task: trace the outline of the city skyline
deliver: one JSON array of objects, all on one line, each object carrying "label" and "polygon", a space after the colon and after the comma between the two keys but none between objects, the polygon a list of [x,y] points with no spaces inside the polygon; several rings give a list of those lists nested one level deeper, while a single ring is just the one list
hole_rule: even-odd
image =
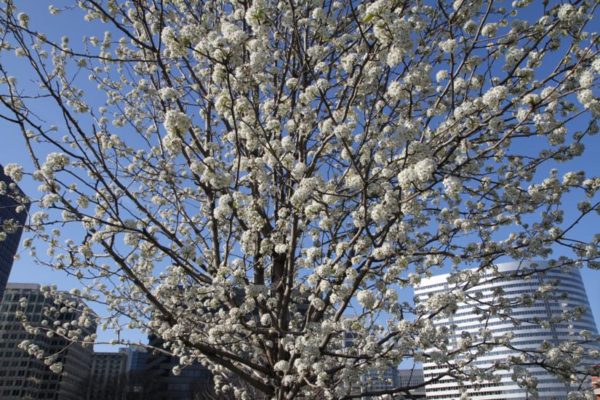
[{"label": "city skyline", "polygon": [[[77,311],[85,309],[85,304],[81,302],[70,303],[74,298],[69,294],[62,292],[52,294],[36,283],[9,283],[0,306],[0,399],[58,400],[193,400],[195,395],[205,395],[210,397],[213,393],[212,376],[208,369],[196,363],[181,369],[181,374],[175,375],[172,370],[178,365],[178,358],[145,347],[129,346],[120,348],[118,352],[108,352],[94,351],[90,345],[84,345],[76,341],[72,342],[59,335],[48,335],[45,327],[58,323],[76,326],[84,330],[88,336],[96,333],[97,327],[94,322],[88,326],[82,322],[82,314]],[[154,348],[161,348],[162,341],[150,336],[148,345]],[[19,312],[27,318],[29,330],[21,324]]]},{"label": "city skyline", "polygon": [[[560,313],[576,311],[579,306],[588,306],[587,297],[578,271],[574,269],[527,273],[530,263],[498,263],[498,273],[507,275],[507,279],[483,281],[468,289],[467,293],[490,293],[497,288],[503,288],[507,299],[527,293],[534,294],[545,284],[554,284],[557,294],[550,297],[550,303],[536,301],[530,305],[511,309],[512,317],[526,321],[522,326],[494,317],[487,319],[486,325],[494,332],[495,325],[501,324],[504,331],[513,331],[515,341],[510,344],[521,349],[529,348],[534,349],[543,341],[549,341],[556,344],[575,337],[573,332],[587,329],[597,334],[597,329],[589,308],[571,327],[559,322],[551,324],[549,328],[538,328],[533,332],[529,326],[532,320],[552,320]],[[88,400],[115,400],[118,393],[128,399],[126,392],[133,400],[140,389],[135,389],[136,385],[146,391],[151,386],[155,388],[150,392],[158,394],[158,388],[178,387],[182,396],[190,390],[202,390],[207,384],[208,371],[200,366],[185,370],[185,374],[179,377],[172,375],[172,369],[177,363],[176,358],[159,353],[153,354],[144,347],[139,348],[132,346],[118,348],[119,352],[108,352],[94,351],[86,363],[80,351],[69,359],[62,356],[61,363],[69,372],[90,370],[89,381],[86,385]],[[417,385],[438,373],[434,363],[424,363],[424,368],[403,369],[399,365],[382,373],[371,370],[359,380],[374,390],[383,390],[393,387],[390,382],[400,382],[404,385]],[[8,283],[9,298],[1,304],[0,320],[14,324],[15,319],[10,317],[24,296],[28,299],[27,308],[30,320],[39,323],[40,319],[34,316],[42,310],[38,304],[53,304],[45,300],[39,285],[32,283]],[[503,379],[501,384],[477,384],[478,392],[470,392],[470,398],[484,400],[503,399],[523,399],[523,389]],[[425,302],[431,295],[452,293],[457,287],[447,281],[450,274],[439,274],[423,280],[416,288],[416,298]],[[457,309],[446,316],[434,318],[435,323],[447,326],[454,324],[461,330],[477,333],[480,327],[473,319],[473,313],[467,309],[466,304],[460,303]],[[540,399],[566,399],[566,391],[561,391],[562,383],[542,369],[537,369],[534,373],[540,381]],[[429,399],[447,400],[457,398],[457,393],[450,380],[426,386]],[[491,350],[486,356],[478,357],[476,362],[478,366],[507,358],[512,351]],[[449,346],[456,346],[462,335],[451,334]],[[149,338],[148,346],[161,348],[161,340]],[[517,270],[526,277],[511,278],[509,274]],[[0,349],[0,382],[4,375],[1,360],[4,354]],[[161,383],[149,377],[171,376]],[[484,303],[489,300],[489,294],[476,300]],[[82,385],[71,383],[69,393]],[[192,386],[193,377],[200,379],[197,386]],[[344,346],[353,346],[349,335]],[[539,271],[544,271],[544,263],[537,263]],[[425,396],[424,392],[417,390],[414,395]],[[568,298],[559,297],[559,293],[568,293]],[[4,327],[0,321],[0,336]],[[55,375],[46,374],[48,380]],[[73,368],[75,358],[78,366]],[[539,336],[531,340],[534,333]],[[10,328],[19,331],[19,327]],[[180,397],[168,397],[174,400]],[[70,366],[65,363],[70,359]]]}]

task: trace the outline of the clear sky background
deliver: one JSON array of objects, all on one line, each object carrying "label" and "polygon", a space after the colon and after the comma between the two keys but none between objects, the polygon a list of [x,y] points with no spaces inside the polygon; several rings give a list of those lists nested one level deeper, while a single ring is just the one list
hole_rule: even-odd
[{"label": "clear sky background", "polygon": [[[64,16],[50,17],[47,5],[61,3],[38,0],[21,0],[16,3],[25,9],[31,17],[31,26],[48,34],[51,38],[58,39],[63,35],[68,35],[74,45],[83,35],[96,35],[101,37],[103,29],[72,17],[76,13],[68,13]],[[80,285],[78,281],[68,276],[65,272],[52,270],[46,267],[36,265],[26,252],[21,251],[19,259],[15,261],[9,282],[27,282],[45,284],[56,284],[58,288],[67,290]],[[0,121],[0,164],[17,163],[24,165],[29,172],[34,169],[26,153],[25,144],[20,132],[5,121]],[[585,140],[586,148],[584,156],[571,163],[557,165],[561,173],[571,170],[584,170],[587,176],[600,176],[600,135]],[[600,271],[590,270],[584,267],[582,275],[596,323],[600,324]],[[585,240],[600,232],[600,218],[597,213],[588,218],[570,235]],[[38,194],[36,190],[37,183],[25,178],[20,185],[26,193],[35,198]],[[577,202],[583,200],[583,194],[569,197],[565,208],[574,208]],[[12,69],[23,61],[5,57],[0,62]],[[52,123],[53,115],[40,104],[41,109],[48,124]],[[17,78],[26,85],[31,78],[25,74]],[[138,340],[144,337],[140,334],[130,334],[132,340]],[[99,332],[101,340],[113,337]],[[570,221],[568,212],[566,212],[566,223]],[[560,255],[560,249],[556,249],[555,257]],[[107,349],[106,345],[102,347],[103,351]],[[62,236],[67,238],[68,233]]]}]

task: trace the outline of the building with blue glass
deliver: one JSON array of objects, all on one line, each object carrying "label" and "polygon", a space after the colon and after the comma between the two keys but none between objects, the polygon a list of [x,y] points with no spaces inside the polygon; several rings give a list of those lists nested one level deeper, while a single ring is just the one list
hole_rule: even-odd
[{"label": "building with blue glass", "polygon": [[187,400],[220,398],[213,392],[213,384],[212,375],[208,369],[197,363],[193,364],[182,369],[179,375],[174,375],[172,370],[178,363],[178,358],[158,350],[163,348],[163,340],[153,335],[149,335],[149,349],[132,347],[126,350],[127,358],[126,366],[128,378],[126,400]]},{"label": "building with blue glass", "polygon": [[0,164],[0,299],[2,298],[19,244],[27,214],[29,204],[24,194],[12,179],[5,175],[3,171],[3,167]]}]

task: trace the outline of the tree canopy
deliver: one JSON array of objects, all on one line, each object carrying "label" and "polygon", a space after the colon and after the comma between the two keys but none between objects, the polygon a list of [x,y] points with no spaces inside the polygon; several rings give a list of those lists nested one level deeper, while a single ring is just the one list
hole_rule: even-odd
[{"label": "tree canopy", "polygon": [[[498,260],[545,260],[551,268],[598,267],[599,236],[577,237],[576,224],[598,214],[600,179],[582,171],[558,172],[584,153],[585,145],[598,130],[600,64],[596,1],[555,2],[458,0],[454,1],[356,0],[219,0],[82,0],[49,9],[50,14],[86,19],[90,27],[83,37],[54,37],[18,8],[18,2],[4,0],[0,8],[1,58],[15,58],[28,69],[25,82],[8,62],[0,65],[0,118],[22,130],[35,170],[9,163],[4,172],[18,182],[25,176],[38,182],[40,195],[34,196],[29,226],[35,236],[24,243],[44,262],[78,277],[84,286],[73,293],[108,305],[105,325],[141,330],[160,336],[184,366],[200,360],[213,370],[217,392],[249,399],[251,391],[275,398],[355,398],[371,395],[409,395],[407,386],[377,391],[352,385],[367,371],[431,359],[430,349],[448,350],[447,331],[432,323],[432,316],[453,311],[483,275],[493,274]],[[411,290],[422,278],[443,270],[452,271],[457,287],[443,296],[415,306]],[[440,363],[452,363],[507,339],[497,336],[446,352]],[[561,374],[573,377],[579,364],[561,363]],[[481,315],[493,315],[497,304],[481,304]],[[526,362],[546,362],[548,348]],[[474,381],[490,373],[474,367],[471,374]],[[61,235],[70,225],[82,233],[74,237]]]}]

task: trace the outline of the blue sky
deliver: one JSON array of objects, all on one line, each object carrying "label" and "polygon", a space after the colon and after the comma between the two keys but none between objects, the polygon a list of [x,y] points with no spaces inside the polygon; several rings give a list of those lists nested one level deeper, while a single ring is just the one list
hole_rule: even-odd
[{"label": "blue sky", "polygon": [[[47,8],[49,4],[57,4],[38,0],[30,0],[17,3],[24,7],[31,16],[31,25],[49,34],[50,38],[57,39],[64,34],[68,34],[74,46],[78,45],[77,39],[85,34],[89,36],[96,35],[101,37],[103,31],[96,25],[91,25],[95,32],[89,32],[90,25],[81,19],[72,19],[72,12],[65,16],[50,17]],[[45,284],[55,284],[61,289],[67,289],[80,286],[77,281],[61,271],[55,271],[43,266],[38,266],[25,252],[21,252],[21,257],[15,262],[9,281],[14,282],[31,282]],[[0,121],[1,136],[0,143],[0,164],[17,163],[24,165],[29,172],[34,169],[28,157],[23,139],[19,131],[5,121]],[[573,162],[559,165],[561,174],[569,170],[584,170],[587,176],[600,176],[600,135],[586,140],[586,151],[583,157]],[[584,268],[582,274],[590,302],[596,321],[600,324],[600,271],[594,271]],[[596,214],[585,220],[571,235],[585,240],[599,232],[598,226],[599,218]],[[25,178],[21,185],[22,189],[35,198],[37,184]],[[568,196],[569,204],[565,204],[565,208],[574,207],[577,202],[583,200],[583,195]],[[43,109],[43,105],[39,104],[47,123],[51,124],[59,116],[54,116]],[[0,60],[10,68],[18,67],[21,60],[11,59]],[[17,76],[20,82],[25,83],[29,80],[29,76]],[[142,339],[141,335],[131,334],[132,340]],[[555,256],[561,255],[558,248]],[[102,335],[101,338],[110,338],[110,336]],[[578,128],[575,124],[571,128]],[[67,32],[64,27],[69,27]]]}]

